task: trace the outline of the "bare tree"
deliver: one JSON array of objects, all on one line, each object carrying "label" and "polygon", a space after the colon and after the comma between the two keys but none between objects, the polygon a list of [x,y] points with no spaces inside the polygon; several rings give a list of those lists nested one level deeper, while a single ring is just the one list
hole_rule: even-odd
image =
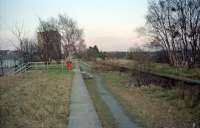
[{"label": "bare tree", "polygon": [[60,31],[62,35],[62,37],[64,41],[64,49],[65,55],[66,57],[68,56],[72,56],[70,55],[74,52],[75,44],[76,43],[82,39],[83,31],[83,30],[79,28],[76,22],[71,18],[66,15],[64,15],[60,14],[59,17],[59,23]]},{"label": "bare tree", "polygon": [[37,29],[38,32],[42,32],[53,31],[58,31],[59,30],[58,23],[57,19],[53,17],[50,18],[46,21],[40,18],[38,18],[39,22],[39,25]]},{"label": "bare tree", "polygon": [[13,28],[12,32],[13,34],[16,38],[19,43],[19,45],[15,45],[15,47],[19,54],[19,57],[22,58],[23,62],[24,61],[26,60],[24,55],[23,48],[24,40],[25,36],[24,25],[23,23],[21,24],[15,24],[15,26]]},{"label": "bare tree", "polygon": [[19,50],[21,53],[23,42],[23,40],[25,36],[24,25],[22,24],[15,24],[15,26],[13,28],[12,32],[13,34],[17,39],[19,43],[19,45],[20,46],[16,47],[18,51]]},{"label": "bare tree", "polygon": [[76,46],[76,53],[77,57],[82,58],[86,58],[87,52],[87,47],[85,43],[85,39],[84,41],[83,39],[79,41]]},{"label": "bare tree", "polygon": [[85,43],[85,40],[81,39],[83,40],[81,40],[77,43],[76,48],[77,53],[81,53],[80,54],[86,51],[87,49],[87,47]]},{"label": "bare tree", "polygon": [[24,62],[28,62],[33,60],[33,56],[38,52],[38,47],[35,41],[36,40],[25,38],[23,39],[22,50],[23,54]]},{"label": "bare tree", "polygon": [[[61,43],[63,48],[65,57],[69,57],[74,53],[76,52],[76,43],[82,40],[83,30],[79,28],[76,22],[71,18],[65,15],[60,14],[58,17],[58,19],[53,17],[46,21],[39,18],[39,22],[38,32],[42,32],[55,31],[59,32],[59,35],[60,33],[62,39],[62,43]],[[47,32],[46,35],[42,36],[45,38],[45,42],[47,42],[48,43],[50,38],[47,36],[49,36]],[[48,49],[47,46],[45,50],[44,48],[41,52],[42,53],[48,53]],[[45,58],[49,58],[47,57],[42,57]],[[47,54],[44,55],[48,56]],[[44,32],[43,34],[45,34]]]},{"label": "bare tree", "polygon": [[[3,62],[3,56],[4,55],[0,54],[0,61],[1,71],[0,75],[4,75],[4,71]],[[1,51],[1,47],[0,45],[0,49]]]},{"label": "bare tree", "polygon": [[20,57],[24,60],[22,61],[25,62],[25,63],[31,61],[33,57],[34,53],[35,51],[36,53],[37,47],[36,43],[32,38],[32,40],[25,36],[24,25],[22,24],[16,24],[13,30],[12,31],[12,32],[17,39],[19,43],[19,46],[15,46],[15,47],[19,53]]},{"label": "bare tree", "polygon": [[154,38],[160,43],[163,48],[167,53],[169,57],[171,64],[178,66],[188,66],[190,67],[196,64],[197,57],[199,56],[200,36],[200,4],[199,0],[155,0],[149,3],[149,11],[147,16],[147,20],[148,26],[150,29],[154,34]]}]

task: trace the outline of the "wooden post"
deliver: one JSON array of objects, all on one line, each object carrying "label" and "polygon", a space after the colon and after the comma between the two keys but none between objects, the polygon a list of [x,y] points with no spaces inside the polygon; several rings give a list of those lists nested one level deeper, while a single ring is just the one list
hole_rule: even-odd
[{"label": "wooden post", "polygon": [[61,60],[62,68],[62,74],[63,72],[63,65],[64,61]]},{"label": "wooden post", "polygon": [[48,60],[47,62],[47,71],[48,69]]}]

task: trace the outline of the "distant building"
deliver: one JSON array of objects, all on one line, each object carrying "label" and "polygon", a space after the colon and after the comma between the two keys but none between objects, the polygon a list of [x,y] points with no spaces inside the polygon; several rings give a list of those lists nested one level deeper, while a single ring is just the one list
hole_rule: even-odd
[{"label": "distant building", "polygon": [[61,36],[58,31],[48,31],[44,32],[38,32],[37,36],[38,40],[38,43],[41,51],[40,51],[42,59],[46,61],[48,60],[52,61],[50,60],[56,60],[61,59]]}]

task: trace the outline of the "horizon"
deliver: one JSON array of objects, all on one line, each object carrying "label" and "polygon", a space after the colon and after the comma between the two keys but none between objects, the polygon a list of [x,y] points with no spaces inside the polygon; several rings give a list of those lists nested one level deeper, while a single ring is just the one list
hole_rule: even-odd
[{"label": "horizon", "polygon": [[17,45],[15,38],[11,33],[12,29],[15,24],[23,24],[25,29],[26,35],[33,38],[38,24],[39,23],[38,18],[39,17],[46,20],[51,17],[55,17],[59,14],[63,14],[64,13],[76,20],[79,26],[84,29],[84,38],[86,42],[87,46],[97,45],[101,51],[127,51],[131,47],[142,44],[146,41],[141,37],[139,37],[135,31],[136,29],[145,25],[145,17],[147,9],[147,0],[143,1],[133,0],[127,0],[123,1],[117,0],[108,0],[110,1],[102,0],[79,0],[71,1],[61,0],[55,1],[41,0],[32,0],[28,1],[24,0],[0,0],[0,35],[1,49],[14,49],[14,45]]}]

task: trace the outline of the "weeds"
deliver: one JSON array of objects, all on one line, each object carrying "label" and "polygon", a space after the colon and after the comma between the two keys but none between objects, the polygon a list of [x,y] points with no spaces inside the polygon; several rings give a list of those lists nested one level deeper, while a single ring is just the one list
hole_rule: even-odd
[{"label": "weeds", "polygon": [[194,125],[198,128],[199,126],[200,110],[198,106],[194,108],[189,108],[186,106],[184,101],[177,97],[177,88],[167,89],[157,86],[143,86],[139,87],[133,86],[127,86],[128,82],[128,74],[123,75],[119,75],[122,73],[116,72],[105,72],[107,73],[103,73],[105,77],[107,84],[109,88],[123,106],[132,116],[135,119],[144,127],[149,128],[158,128],[162,127],[169,128],[175,127],[173,128],[190,128]]},{"label": "weeds", "polygon": [[40,71],[36,70],[14,76],[7,76],[0,78],[0,92],[1,96],[0,103],[0,116],[1,120],[0,125],[6,128],[19,128],[17,127],[24,128],[62,128],[66,127],[66,124],[68,116],[69,93],[71,86],[72,72],[65,72],[65,73],[55,69],[51,70],[45,71]]}]

